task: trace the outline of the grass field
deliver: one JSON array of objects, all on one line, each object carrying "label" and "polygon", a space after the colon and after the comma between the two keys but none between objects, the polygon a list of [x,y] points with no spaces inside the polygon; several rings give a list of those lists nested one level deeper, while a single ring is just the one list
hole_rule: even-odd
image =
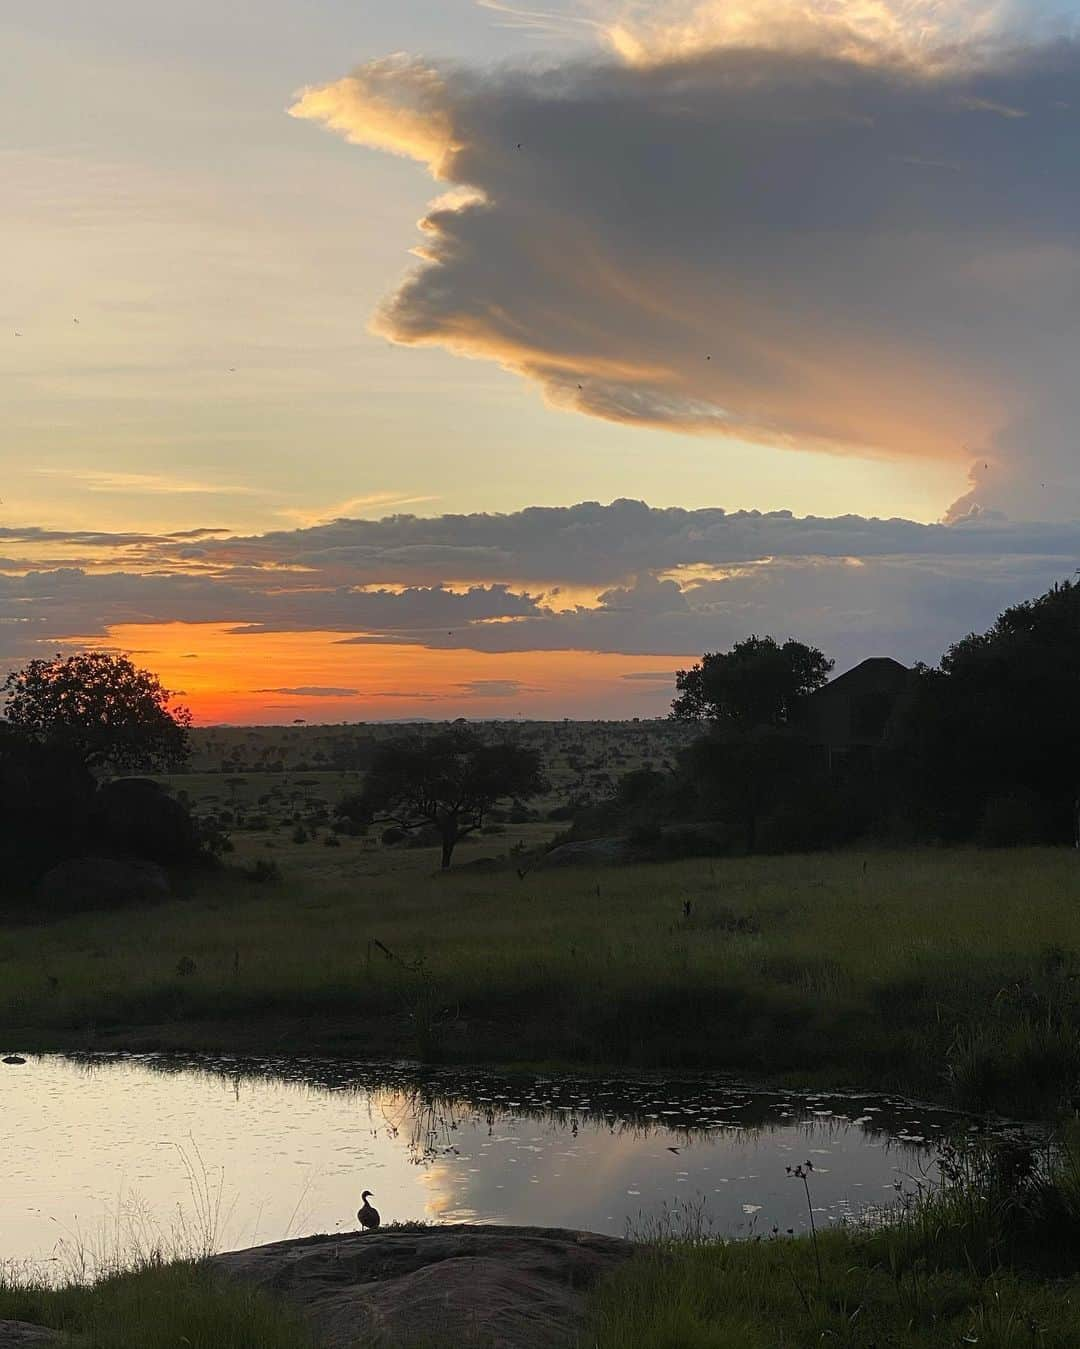
[{"label": "grass field", "polygon": [[[163,1046],[406,1054],[467,1060],[726,1068],[746,1074],[790,1074],[836,1085],[897,1088],[1009,1113],[1046,1114],[1072,1092],[1080,1072],[1080,860],[1068,850],[882,852],[684,862],[591,870],[472,871],[466,867],[439,876],[434,850],[368,850],[365,839],[342,838],[340,847],[241,833],[228,870],[197,878],[189,895],[142,912],[109,912],[5,928],[0,938],[0,1041],[26,1047]],[[539,842],[555,826],[525,825],[461,848],[460,861]],[[280,882],[255,885],[238,869],[269,857],[281,868]]]}]

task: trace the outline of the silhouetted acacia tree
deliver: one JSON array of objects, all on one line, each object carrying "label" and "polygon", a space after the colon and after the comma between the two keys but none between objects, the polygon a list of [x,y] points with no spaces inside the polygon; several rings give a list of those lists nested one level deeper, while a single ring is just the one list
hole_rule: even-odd
[{"label": "silhouetted acacia tree", "polygon": [[[509,742],[485,743],[471,731],[457,730],[428,736],[410,735],[386,741],[376,751],[357,804],[367,818],[409,831],[427,825],[437,828],[442,846],[442,868],[449,867],[456,842],[482,826],[485,813],[502,798],[526,799],[545,789],[539,752]],[[338,812],[356,818],[358,811],[347,798]]]},{"label": "silhouetted acacia tree", "polygon": [[169,707],[172,696],[152,673],[137,668],[128,656],[89,650],[75,655],[34,660],[21,670],[10,673],[0,688],[4,701],[3,715],[8,724],[37,741],[70,749],[90,768],[163,770],[182,765],[190,753],[188,732],[192,714],[184,707]]},{"label": "silhouetted acacia tree", "polygon": [[780,727],[788,724],[799,701],[823,685],[834,664],[819,649],[791,639],[779,645],[773,637],[753,635],[735,644],[729,652],[706,653],[691,669],[676,672],[677,697],[672,701],[672,714],[676,719],[724,722],[745,729],[762,726]]}]

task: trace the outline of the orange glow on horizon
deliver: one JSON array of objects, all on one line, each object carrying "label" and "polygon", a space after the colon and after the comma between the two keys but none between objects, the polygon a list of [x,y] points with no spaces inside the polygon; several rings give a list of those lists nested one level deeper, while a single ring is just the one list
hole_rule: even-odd
[{"label": "orange glow on horizon", "polygon": [[[71,637],[63,646],[126,651],[140,666],[153,670],[180,702],[191,708],[196,725],[287,723],[300,718],[315,723],[423,717],[439,720],[457,717],[508,718],[521,714],[535,719],[648,717],[665,714],[675,681],[627,680],[624,675],[682,667],[698,658],[694,655],[628,655],[569,650],[486,653],[460,649],[433,649],[411,644],[346,644],[340,632],[235,633],[228,624],[125,624],[111,628],[106,638]],[[318,695],[284,691],[301,688],[335,691]]]}]

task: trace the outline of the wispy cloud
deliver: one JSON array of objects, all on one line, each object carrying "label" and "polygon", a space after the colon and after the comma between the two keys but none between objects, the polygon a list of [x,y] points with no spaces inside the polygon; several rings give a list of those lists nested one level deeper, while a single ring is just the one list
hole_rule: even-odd
[{"label": "wispy cloud", "polygon": [[41,468],[36,471],[39,475],[65,479],[83,484],[90,492],[141,495],[148,494],[213,495],[261,495],[260,489],[245,485],[186,479],[164,474],[150,474],[115,471]]},{"label": "wispy cloud", "polygon": [[531,687],[518,680],[510,679],[474,679],[454,685],[454,689],[470,698],[483,699],[489,698],[504,699],[519,697],[525,694],[543,692],[540,688]]},{"label": "wispy cloud", "polygon": [[329,523],[338,520],[365,516],[370,513],[400,507],[430,503],[439,499],[434,495],[407,495],[384,491],[349,497],[331,506],[311,508],[281,508],[277,514],[294,521],[302,527]]},{"label": "wispy cloud", "polygon": [[360,690],[356,688],[348,688],[309,686],[292,687],[260,688],[251,691],[258,694],[271,694],[320,699],[337,699],[351,697],[358,695]]},{"label": "wispy cloud", "polygon": [[500,17],[497,21],[500,25],[537,36],[580,39],[599,36],[603,38],[607,27],[603,20],[569,11],[547,10],[512,4],[505,0],[476,0],[477,7],[494,12]]}]

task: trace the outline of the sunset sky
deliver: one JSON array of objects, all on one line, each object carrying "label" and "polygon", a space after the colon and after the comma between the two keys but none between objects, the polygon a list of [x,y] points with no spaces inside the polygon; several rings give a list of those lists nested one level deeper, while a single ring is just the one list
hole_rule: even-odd
[{"label": "sunset sky", "polygon": [[7,0],[0,14],[4,263],[0,302],[0,673],[35,656],[88,645],[125,649],[182,693],[200,722],[331,721],[417,716],[654,716],[666,711],[675,668],[753,631],[814,641],[845,667],[869,654],[935,660],[949,642],[1080,566],[1080,45],[1068,7],[917,0],[564,1],[533,10],[494,0],[203,0],[168,7],[139,0]]}]

